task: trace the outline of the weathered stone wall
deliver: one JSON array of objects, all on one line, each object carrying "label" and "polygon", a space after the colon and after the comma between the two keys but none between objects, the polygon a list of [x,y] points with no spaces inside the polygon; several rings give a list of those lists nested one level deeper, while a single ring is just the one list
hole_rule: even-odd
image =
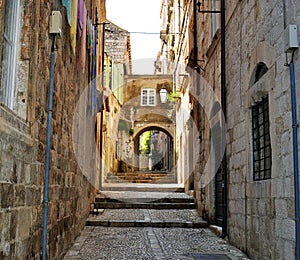
[{"label": "weathered stone wall", "polygon": [[[221,144],[218,140],[216,143],[216,133],[212,133],[212,128],[221,125],[221,121],[216,118],[214,110],[215,106],[221,107],[221,97],[220,93],[221,87],[221,63],[220,50],[221,46],[220,41],[220,28],[213,36],[212,29],[212,14],[208,13],[196,13],[197,19],[196,23],[197,33],[197,47],[198,51],[197,55],[198,59],[197,64],[203,69],[192,71],[193,81],[193,89],[191,94],[194,98],[192,115],[198,128],[196,131],[198,134],[199,146],[199,150],[195,152],[198,156],[197,160],[195,182],[195,194],[198,204],[198,208],[200,215],[212,224],[215,224],[215,176],[220,164],[220,159],[218,154],[221,153]],[[201,6],[201,10],[206,11],[211,9],[211,1],[205,1]],[[194,36],[194,24],[190,24],[190,34]],[[217,15],[217,20],[220,21],[220,15]],[[194,64],[193,59],[190,64]],[[197,82],[197,77],[200,78]],[[217,134],[220,135],[219,131]]]},{"label": "weathered stone wall", "polygon": [[[50,54],[51,41],[49,33],[49,21],[50,13],[54,6],[48,1],[42,1],[22,0],[22,16],[19,61],[28,64],[26,72],[28,76],[18,79],[20,88],[26,86],[27,96],[21,111],[16,107],[14,112],[1,105],[0,110],[0,228],[0,259],[40,259],[42,241],[43,203],[45,149],[47,118],[47,99],[49,82]],[[81,46],[77,44],[75,56],[70,45],[69,26],[66,21],[66,13],[64,8],[58,4],[57,8],[63,12],[63,38],[57,38],[55,46],[56,58],[54,86],[52,137],[50,169],[48,239],[47,255],[49,259],[60,259],[83,228],[90,209],[90,203],[94,197],[95,188],[90,184],[78,165],[73,149],[73,142],[77,142],[72,135],[72,128],[74,111],[80,95],[89,82],[88,67],[87,61],[84,72],[79,63]],[[86,1],[87,7],[93,6],[90,1]],[[84,125],[92,123],[85,119]],[[92,151],[87,148],[88,156]]]},{"label": "weathered stone wall", "polygon": [[[256,1],[240,1],[237,6],[227,9],[227,51],[226,55],[227,77],[227,126],[228,130],[227,135],[228,144],[227,151],[229,186],[229,195],[228,222],[229,240],[234,244],[248,253],[251,259],[294,259],[295,233],[293,189],[293,169],[291,117],[289,68],[285,66],[286,60],[284,45],[284,30],[286,24],[297,24],[299,29],[300,2],[296,1]],[[272,152],[272,168],[271,179],[263,181],[253,181],[251,133],[251,107],[263,94],[269,94],[270,127]],[[258,62],[264,62],[268,68],[268,72],[254,85],[251,79],[254,69]],[[295,56],[295,69],[298,74],[300,68],[298,52]],[[300,83],[299,76],[296,76],[296,86]]]}]

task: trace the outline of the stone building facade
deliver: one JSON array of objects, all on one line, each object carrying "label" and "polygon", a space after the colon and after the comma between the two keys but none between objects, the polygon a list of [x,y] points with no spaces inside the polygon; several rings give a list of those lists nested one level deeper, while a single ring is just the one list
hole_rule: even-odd
[{"label": "stone building facade", "polygon": [[[95,193],[95,188],[90,182],[88,176],[81,171],[72,145],[80,143],[77,136],[72,136],[73,118],[78,101],[84,90],[95,77],[102,65],[101,59],[95,58],[102,53],[101,40],[97,46],[94,36],[98,27],[101,34],[101,26],[93,26],[97,15],[99,24],[105,19],[105,1],[79,1],[80,14],[73,21],[78,22],[78,27],[72,25],[72,10],[71,1],[41,1],[23,0],[13,1],[5,0],[0,2],[0,75],[1,79],[0,96],[0,234],[0,259],[40,259],[42,248],[42,242],[45,163],[45,153],[48,113],[47,109],[50,75],[50,57],[52,37],[49,33],[49,20],[52,10],[60,10],[62,15],[62,36],[55,39],[55,65],[50,164],[47,240],[47,255],[49,259],[60,259],[83,228]],[[91,124],[90,117],[85,114],[82,124]],[[85,147],[86,155],[95,154],[90,148]],[[90,28],[88,41],[86,37],[86,27]],[[86,164],[95,167],[91,162],[89,157]]]},{"label": "stone building facade", "polygon": [[125,78],[126,75],[131,75],[132,71],[131,51],[130,36],[129,32],[121,28],[110,21],[107,20],[105,26],[105,33],[104,38],[105,42],[104,55],[104,71],[103,75],[104,81],[103,85],[105,89],[104,91],[105,107],[106,113],[103,122],[103,147],[105,147],[104,152],[102,153],[103,169],[102,180],[104,183],[108,172],[116,172],[118,168],[117,146],[118,140],[117,126],[120,116],[120,111],[123,104],[123,93]]},{"label": "stone building facade", "polygon": [[[199,138],[198,146],[191,146],[187,153],[191,153],[197,161],[194,171],[188,170],[189,174],[193,174],[194,185],[186,181],[186,191],[193,190],[198,203],[199,213],[211,223],[225,227],[224,233],[232,243],[247,253],[251,259],[295,259],[295,223],[293,149],[290,79],[290,69],[287,65],[293,60],[296,72],[295,85],[299,84],[299,62],[298,51],[286,53],[286,29],[290,24],[298,26],[297,38],[299,42],[299,24],[300,6],[297,1],[254,1],[225,1],[225,36],[226,96],[222,99],[221,72],[221,23],[220,14],[208,12],[220,9],[220,1],[163,1],[163,5],[168,5],[164,32],[174,33],[171,28],[180,35],[181,29],[177,24],[188,24],[189,28],[183,41],[178,35],[173,42],[164,43],[171,73],[179,74],[174,69],[177,63],[186,64],[188,79],[187,87],[180,90],[182,100],[187,99],[187,90],[189,94],[189,100],[179,105],[188,112],[195,125],[185,139],[185,143],[196,134]],[[220,162],[224,153],[222,141],[224,121],[226,125],[226,165]],[[182,168],[185,172],[191,165],[185,161],[184,156],[180,156]],[[178,14],[182,19],[180,23],[174,17],[174,13],[191,8],[190,12]],[[189,125],[178,109],[178,122]],[[224,178],[220,172],[226,173],[227,183]],[[220,217],[217,207],[221,206]],[[297,107],[299,123],[299,102]],[[223,186],[227,191],[225,199]],[[299,100],[299,91],[297,91],[297,100]],[[222,104],[221,100],[228,101]],[[220,110],[225,105],[225,110]]]},{"label": "stone building facade", "polygon": [[[299,27],[300,3],[296,1],[273,1],[269,2],[254,1],[227,1],[226,47],[227,100],[227,149],[229,186],[228,201],[228,228],[230,241],[248,253],[252,259],[295,259],[295,226],[293,148],[290,79],[290,69],[285,65],[291,62],[291,53],[286,53],[286,43],[285,30],[289,24],[295,24]],[[261,106],[265,102],[264,123],[259,122],[259,126],[264,125],[266,130],[257,137],[255,127],[258,118],[256,112]],[[300,67],[298,50],[294,57],[296,76],[296,86],[300,86],[299,71]],[[264,148],[257,149],[257,143],[264,139]],[[264,150],[264,156],[260,157],[255,153]],[[298,102],[298,123],[300,106]],[[299,41],[299,29],[296,35]],[[296,98],[299,100],[299,90]]]},{"label": "stone building facade", "polygon": [[[120,120],[118,123],[118,141],[119,145],[118,149],[119,153],[118,155],[120,160],[125,162],[129,166],[129,170],[139,170],[139,154],[139,138],[145,131],[152,130],[160,131],[165,133],[173,143],[175,132],[174,114],[172,112],[174,108],[174,103],[172,102],[162,103],[160,99],[160,91],[164,86],[167,92],[171,92],[172,76],[168,75],[127,75],[125,78],[125,83],[123,91],[123,105],[120,112]],[[173,171],[172,166],[169,165],[168,170]],[[173,151],[170,151],[170,156],[174,155]],[[174,157],[169,160],[174,161]]]}]

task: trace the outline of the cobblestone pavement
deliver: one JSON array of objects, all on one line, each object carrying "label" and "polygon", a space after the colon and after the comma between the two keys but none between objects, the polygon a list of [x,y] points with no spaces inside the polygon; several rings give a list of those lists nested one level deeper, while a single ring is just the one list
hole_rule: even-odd
[{"label": "cobblestone pavement", "polygon": [[[64,260],[96,260],[103,259],[108,260],[112,259],[116,260],[120,259],[133,260],[158,260],[162,259],[175,260],[199,260],[218,259],[223,260],[227,259],[240,260],[248,259],[241,251],[231,245],[225,240],[220,238],[216,235],[207,227],[207,223],[200,217],[195,209],[102,209],[99,216],[90,216],[88,222],[94,222],[85,227],[81,234],[76,240],[74,244],[64,257]],[[151,201],[163,198],[170,198],[182,199],[190,197],[184,193],[128,192],[122,192],[103,192],[98,195],[125,201],[134,199],[139,200],[149,199]],[[131,226],[131,222],[140,224]],[[204,226],[197,224],[202,224],[204,221]]]},{"label": "cobblestone pavement", "polygon": [[208,229],[165,228],[153,228],[149,227],[143,228],[128,228],[106,227],[87,227],[83,231],[81,236],[78,237],[73,246],[68,252],[63,260],[76,260],[121,259],[149,259],[153,260],[160,259],[183,259],[220,259],[218,258],[196,258],[194,254],[204,253],[225,255],[229,258],[219,258],[222,259],[232,259],[237,260],[248,259],[241,251],[230,245],[224,240],[218,237]]},{"label": "cobblestone pavement", "polygon": [[173,209],[169,209],[165,210],[165,209],[160,210],[152,209],[115,209],[111,210],[107,209],[97,216],[91,216],[88,220],[89,222],[105,220],[116,221],[137,221],[142,222],[140,221],[151,222],[177,222],[198,223],[202,222],[206,223],[198,214],[196,209],[183,209],[179,210]]}]

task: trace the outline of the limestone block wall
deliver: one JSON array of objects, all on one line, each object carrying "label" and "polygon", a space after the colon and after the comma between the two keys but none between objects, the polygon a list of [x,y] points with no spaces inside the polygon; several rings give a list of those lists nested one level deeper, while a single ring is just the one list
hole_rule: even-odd
[{"label": "limestone block wall", "polygon": [[[294,259],[295,236],[293,178],[293,166],[290,90],[289,68],[285,66],[286,60],[284,45],[284,29],[287,24],[297,24],[299,29],[300,2],[294,1],[256,1],[241,1],[227,11],[226,45],[227,87],[227,138],[228,142],[227,149],[228,173],[229,182],[228,191],[228,224],[229,240],[238,247],[247,252],[251,259]],[[253,174],[252,159],[251,106],[267,93],[269,98],[269,112],[272,153],[272,168],[271,179],[262,181],[254,181]],[[268,72],[254,85],[253,76],[256,66],[260,62],[267,64]],[[300,85],[299,76],[300,65],[298,52],[295,53],[296,85]],[[300,108],[298,103],[298,121]]]},{"label": "limestone block wall", "polygon": [[[43,204],[45,149],[47,118],[47,98],[49,82],[50,54],[51,41],[49,33],[49,21],[50,13],[54,8],[54,1],[26,0],[21,0],[21,28],[18,60],[20,64],[26,64],[18,75],[18,90],[26,89],[26,96],[15,100],[21,103],[12,110],[1,104],[0,111],[0,259],[40,259],[42,243]],[[83,228],[90,209],[90,203],[94,199],[95,189],[88,180],[79,167],[73,148],[73,143],[78,141],[72,134],[73,117],[78,100],[84,89],[89,84],[88,65],[86,61],[85,71],[79,64],[81,47],[78,43],[74,54],[70,44],[69,25],[67,24],[65,8],[58,3],[62,1],[55,1],[63,16],[63,38],[57,38],[55,46],[56,59],[54,87],[51,157],[50,166],[48,235],[47,252],[49,259],[60,259],[73,242]],[[88,165],[92,159],[91,150],[86,148]],[[1,1],[0,8],[0,15],[3,15],[3,7],[6,1]],[[91,121],[84,117],[83,124],[90,125]],[[87,6],[92,6],[90,1],[86,1]]]}]

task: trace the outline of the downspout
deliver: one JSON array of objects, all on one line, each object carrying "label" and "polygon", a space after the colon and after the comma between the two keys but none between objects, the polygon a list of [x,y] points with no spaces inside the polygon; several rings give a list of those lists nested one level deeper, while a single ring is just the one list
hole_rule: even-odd
[{"label": "downspout", "polygon": [[[198,73],[201,71],[195,68],[198,68],[197,63],[198,58],[198,54],[197,37],[198,37],[197,32],[197,0],[193,0],[193,16],[194,22],[193,39],[194,57],[194,67],[197,71]],[[196,88],[198,85],[198,84],[196,84]],[[198,83],[198,81],[196,82]],[[198,80],[198,77],[197,78]]]},{"label": "downspout", "polygon": [[[200,95],[200,66],[198,66],[198,46],[197,39],[198,35],[197,24],[197,14],[198,10],[197,9],[197,0],[194,0],[193,3],[193,16],[194,22],[193,39],[194,47],[193,45],[194,51],[194,60],[193,65],[194,63],[194,68],[196,71],[195,87],[194,92],[197,95],[195,96]],[[200,116],[199,119],[196,120],[197,127],[201,128],[200,127]],[[192,178],[195,180],[195,172],[194,170]],[[193,130],[193,137],[195,134],[195,130]],[[195,184],[196,182],[194,180],[194,191],[195,189]],[[193,109],[193,113],[198,112]],[[193,154],[196,154],[196,151],[193,151]],[[193,98],[192,103],[194,103],[195,102]],[[195,116],[194,119],[196,118]],[[200,150],[200,145],[199,148]]]},{"label": "downspout", "polygon": [[295,226],[296,244],[296,248],[295,252],[296,256],[295,258],[296,260],[300,260],[300,225],[299,196],[299,172],[298,149],[298,138],[297,133],[298,129],[297,116],[297,106],[296,97],[295,80],[294,61],[294,57],[295,49],[293,52],[291,61],[289,65],[290,71],[290,81],[291,93],[292,115],[292,119],[293,141],[293,154],[294,176],[294,192],[295,200],[294,198],[295,208]]},{"label": "downspout", "polygon": [[100,96],[100,140],[99,144],[100,160],[100,182],[99,180],[100,186],[100,190],[102,190],[103,183],[102,182],[102,173],[103,163],[102,159],[103,147],[103,120],[104,112],[103,114],[104,104],[103,92],[104,90],[104,76],[105,70],[104,72],[105,52],[105,28],[106,22],[102,22],[102,57],[101,61],[102,71],[101,80],[102,86]]},{"label": "downspout", "polygon": [[[226,123],[227,117],[227,108],[226,87],[226,52],[225,54],[226,48],[226,23],[225,4],[225,0],[221,0],[221,103],[222,109]],[[222,143],[224,146],[225,144],[224,155],[222,162],[222,175],[223,179],[222,184],[223,214],[222,229],[222,233],[221,237],[224,238],[227,236],[227,223],[228,219],[227,212],[228,208],[227,197],[228,187],[227,174],[227,170],[226,147],[226,136]],[[224,130],[225,132],[225,126],[222,126]]]},{"label": "downspout", "polygon": [[[300,216],[299,201],[300,203],[299,194],[299,177],[298,144],[298,137],[297,130],[298,132],[297,113],[297,108],[295,82],[294,58],[295,50],[293,50],[290,64],[286,64],[290,69],[290,81],[291,95],[292,115],[292,119],[293,141],[293,155],[294,177],[294,192],[295,200],[294,198],[295,222],[295,260],[300,260]],[[285,30],[287,25],[286,18],[286,1],[282,0],[283,2],[283,18],[284,28]],[[288,55],[286,51],[286,60]]]},{"label": "downspout", "polygon": [[46,144],[45,167],[44,188],[43,211],[43,223],[42,246],[42,259],[45,260],[47,259],[47,229],[48,217],[49,183],[50,158],[51,139],[52,127],[52,115],[53,103],[54,81],[55,58],[55,33],[52,36],[52,42],[50,60],[50,78],[48,94],[48,116],[47,125]]}]

